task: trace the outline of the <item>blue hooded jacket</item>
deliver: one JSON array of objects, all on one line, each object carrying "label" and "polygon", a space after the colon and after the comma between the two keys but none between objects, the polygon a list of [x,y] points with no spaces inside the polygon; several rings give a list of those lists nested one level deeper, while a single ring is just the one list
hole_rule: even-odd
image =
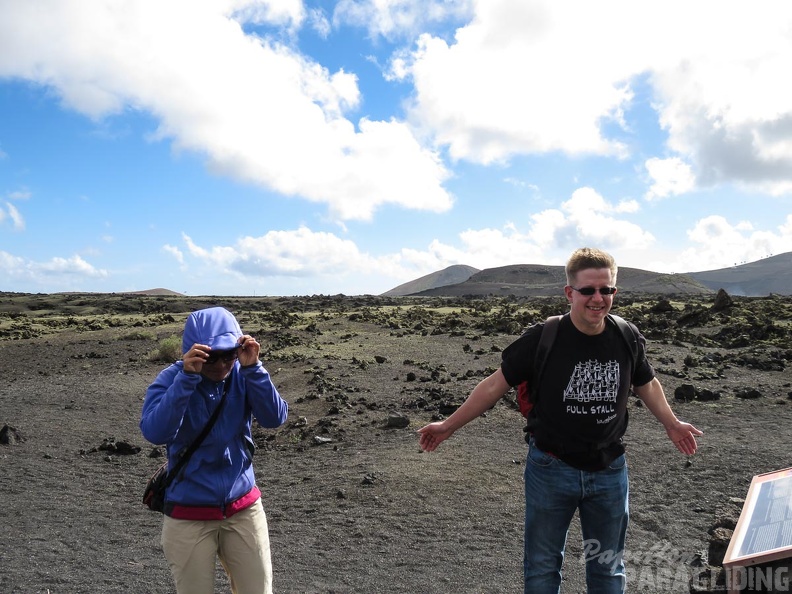
[{"label": "blue hooded jacket", "polygon": [[[197,373],[185,373],[181,360],[162,370],[148,389],[143,405],[140,427],[144,437],[154,444],[166,444],[169,466],[173,468],[179,456],[202,431],[219,402],[228,382],[228,392],[224,407],[210,432],[168,489],[165,503],[190,506],[210,506],[222,508],[251,491],[256,484],[252,464],[253,441],[251,434],[252,416],[265,428],[274,428],[284,424],[289,407],[279,394],[268,373],[259,360],[255,365],[243,367],[236,360],[230,373],[223,381],[214,382]],[[208,345],[214,350],[226,350],[234,347],[242,333],[236,318],[224,308],[216,307],[191,313],[185,324],[182,349],[185,354],[196,343]]]}]

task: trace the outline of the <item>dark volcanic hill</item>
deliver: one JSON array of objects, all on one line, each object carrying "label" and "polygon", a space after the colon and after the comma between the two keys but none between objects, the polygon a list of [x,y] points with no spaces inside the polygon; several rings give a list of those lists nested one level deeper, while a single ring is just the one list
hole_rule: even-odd
[{"label": "dark volcanic hill", "polygon": [[125,294],[136,295],[163,296],[172,296],[183,297],[184,295],[180,293],[167,289],[163,288],[156,288],[152,289],[137,291],[130,291]]},{"label": "dark volcanic hill", "polygon": [[[621,292],[687,295],[714,293],[722,288],[731,294],[745,296],[792,295],[792,252],[750,263],[719,270],[682,274],[668,274],[627,267],[619,267],[618,284]],[[410,283],[405,283],[383,295],[444,296],[557,296],[566,283],[563,266],[553,266],[530,264],[520,264],[480,270],[462,282],[429,285],[440,273],[428,275]],[[405,293],[405,289],[418,289]]]},{"label": "dark volcanic hill", "polygon": [[744,296],[765,296],[770,294],[787,295],[792,295],[792,252],[788,252],[757,261],[724,269],[691,273],[691,277],[711,288],[717,289],[722,288],[730,294]]},{"label": "dark volcanic hill", "polygon": [[412,281],[400,285],[382,294],[382,296],[404,296],[419,293],[423,291],[462,283],[469,279],[473,275],[479,272],[479,269],[464,265],[452,265],[440,271],[429,274]]}]

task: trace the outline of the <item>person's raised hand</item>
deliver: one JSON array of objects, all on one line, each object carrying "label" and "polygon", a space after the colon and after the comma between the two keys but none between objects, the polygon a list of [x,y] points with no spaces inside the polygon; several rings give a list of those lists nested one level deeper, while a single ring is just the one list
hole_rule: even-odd
[{"label": "person's raised hand", "polygon": [[251,335],[243,335],[238,342],[241,346],[239,349],[238,356],[239,362],[241,366],[247,366],[256,364],[259,361],[260,345]]},{"label": "person's raised hand", "polygon": [[201,373],[205,361],[209,355],[210,347],[206,345],[196,343],[184,354],[182,359],[184,366],[184,371],[188,373]]}]

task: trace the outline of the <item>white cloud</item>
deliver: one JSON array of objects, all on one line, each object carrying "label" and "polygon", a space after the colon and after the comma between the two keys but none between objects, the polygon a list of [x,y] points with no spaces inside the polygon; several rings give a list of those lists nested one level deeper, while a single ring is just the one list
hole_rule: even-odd
[{"label": "white cloud", "polygon": [[[784,237],[788,239],[786,240],[792,239],[792,215],[788,215],[785,222],[779,226],[779,233]],[[781,252],[785,251],[787,250],[782,249]]]},{"label": "white cloud", "polygon": [[563,264],[573,250],[583,245],[590,245],[609,250],[630,253],[649,249],[655,241],[653,235],[632,222],[619,218],[621,214],[633,212],[636,206],[634,201],[611,203],[590,188],[580,188],[557,209],[548,209],[532,215],[527,229],[521,231],[515,223],[506,223],[502,229],[485,228],[465,230],[458,235],[459,245],[450,245],[434,239],[425,251],[405,250],[392,257],[393,261],[413,273],[406,280],[456,264],[466,264],[480,269],[525,263]]},{"label": "white cloud", "polygon": [[271,231],[261,237],[242,237],[232,246],[199,246],[188,235],[183,235],[189,255],[201,260],[202,264],[211,263],[216,269],[245,276],[263,277],[276,276],[325,276],[365,272],[376,268],[375,260],[360,252],[352,241],[342,239],[330,233],[312,231],[305,227],[289,231]]},{"label": "white cloud", "polygon": [[12,278],[20,276],[26,269],[26,263],[24,259],[4,251],[0,250],[0,269],[6,278]]},{"label": "white cloud", "polygon": [[242,23],[267,24],[283,27],[289,29],[297,29],[306,17],[306,13],[302,0],[227,0],[232,17]]},{"label": "white cloud", "polygon": [[405,61],[404,54],[398,54],[400,72],[409,72],[416,88],[412,117],[416,122],[432,131],[438,144],[448,146],[452,157],[486,163],[504,160],[515,154],[561,151],[573,154],[595,154],[623,155],[626,149],[620,142],[604,137],[600,127],[603,121],[619,122],[622,111],[633,96],[625,82],[635,67],[632,50],[626,53],[616,37],[609,37],[624,27],[613,22],[619,19],[603,19],[601,7],[584,3],[511,2],[507,0],[476,1],[476,16],[467,26],[458,29],[453,43],[427,35],[421,37],[410,59]]},{"label": "white cloud", "polygon": [[733,223],[721,215],[711,215],[696,221],[687,231],[688,242],[676,249],[653,250],[643,253],[628,252],[627,255],[633,259],[631,265],[659,272],[692,272],[719,269],[759,260],[769,256],[792,251],[792,215],[788,215],[775,229],[757,229],[752,223],[743,220]]},{"label": "white cloud", "polygon": [[340,0],[334,9],[333,20],[338,24],[348,24],[366,28],[370,37],[374,38],[381,37],[391,39],[402,36],[411,36],[435,23],[447,21],[458,21],[469,17],[472,12],[473,0]]},{"label": "white cloud", "polygon": [[31,263],[31,269],[36,273],[51,276],[72,276],[94,278],[103,278],[107,276],[106,270],[97,269],[78,255],[69,258],[55,257],[48,262],[38,263]]},{"label": "white cloud", "polygon": [[162,247],[162,250],[174,257],[179,264],[184,264],[184,256],[182,251],[178,247],[167,244]]},{"label": "white cloud", "polygon": [[513,177],[503,177],[503,182],[520,189],[526,189],[530,190],[534,192],[539,192],[539,187],[532,183]]},{"label": "white cloud", "polygon": [[352,121],[345,115],[361,101],[356,75],[340,70],[332,72],[279,41],[245,34],[234,18],[261,20],[291,28],[304,19],[302,4],[294,1],[281,6],[276,2],[197,2],[182,0],[156,3],[140,0],[118,3],[105,0],[88,5],[79,0],[44,0],[34,3],[0,3],[0,77],[16,77],[47,86],[60,96],[65,106],[96,119],[131,109],[149,112],[160,124],[151,141],[170,140],[175,148],[204,155],[211,170],[252,182],[280,193],[327,205],[332,215],[340,219],[368,220],[382,204],[438,212],[450,209],[452,199],[442,185],[448,174],[438,154],[420,145],[403,121]]},{"label": "white cloud", "polygon": [[666,159],[652,158],[648,159],[645,164],[647,171],[653,182],[645,197],[648,200],[683,194],[695,189],[695,178],[689,165],[678,158],[674,157]]},{"label": "white cloud", "polygon": [[[628,219],[637,209],[636,201],[609,201],[590,187],[581,187],[557,208],[540,211],[532,215],[526,227],[509,221],[500,228],[470,228],[458,234],[454,243],[433,238],[424,249],[405,249],[376,256],[365,252],[352,241],[327,232],[316,232],[304,226],[294,230],[272,231],[258,237],[242,237],[232,245],[198,245],[188,235],[182,234],[186,248],[183,263],[216,279],[220,274],[249,283],[269,278],[269,287],[275,278],[304,279],[305,286],[334,284],[353,294],[356,286],[361,292],[381,292],[408,281],[455,264],[465,264],[481,269],[517,264],[563,265],[573,250],[584,245],[603,248],[615,255],[620,265],[662,272],[689,272],[727,266],[734,262],[753,261],[771,254],[792,251],[792,214],[773,232],[757,231],[747,222],[730,224],[723,217],[715,216],[700,220],[688,233],[691,247],[683,251],[669,251],[660,257],[653,234]],[[166,245],[167,252],[182,255],[181,249]]]},{"label": "white cloud", "polygon": [[616,247],[638,249],[645,249],[655,241],[653,235],[632,222],[613,217],[610,213],[617,214],[632,210],[634,202],[612,204],[591,188],[580,188],[573,193],[572,197],[560,206],[565,215],[563,223],[556,231],[557,240],[565,237],[572,241],[558,242],[572,249],[581,245],[594,245],[607,249]]},{"label": "white cloud", "polygon": [[49,261],[41,262],[34,261],[19,257],[4,251],[0,251],[0,273],[3,277],[16,286],[26,286],[35,287],[39,286],[48,291],[52,291],[53,283],[56,283],[64,288],[80,288],[85,281],[106,278],[108,275],[107,271],[96,268],[78,255],[69,258],[53,257]]},{"label": "white cloud", "polygon": [[720,215],[713,215],[697,221],[687,234],[693,246],[683,251],[672,265],[678,270],[689,272],[716,269],[761,259],[771,255],[792,251],[792,215],[788,215],[785,221],[781,222],[776,231],[757,230],[750,222],[742,221],[733,224]]},{"label": "white cloud", "polygon": [[453,247],[434,240],[424,251],[405,248],[395,253],[373,256],[361,251],[355,243],[330,233],[316,232],[304,227],[287,231],[271,231],[261,237],[242,237],[232,246],[199,246],[187,235],[183,235],[187,253],[199,267],[213,274],[221,273],[248,280],[283,277],[312,279],[314,283],[338,282],[366,287],[360,292],[371,292],[378,287],[382,292],[405,281],[460,263],[482,268],[495,265],[503,265],[503,250],[521,250],[521,255],[527,258],[539,257],[540,251],[526,238],[508,225],[504,231],[487,229],[466,231],[460,235],[461,247]]},{"label": "white cloud", "polygon": [[746,12],[739,4],[706,0],[692,4],[678,0],[663,2],[614,1],[606,9],[588,0],[515,2],[511,0],[476,0],[474,19],[458,29],[452,42],[428,34],[421,37],[411,53],[394,53],[390,76],[410,79],[416,84],[411,119],[433,133],[437,145],[447,147],[452,158],[484,163],[506,160],[515,155],[554,152],[625,156],[628,145],[621,140],[630,134],[623,117],[631,107],[637,80],[648,85],[659,122],[668,134],[666,157],[677,157],[690,165],[690,170],[659,171],[649,197],[677,194],[695,185],[711,185],[730,182],[773,194],[792,193],[792,88],[782,73],[792,70],[792,4],[781,0],[762,1]]},{"label": "white cloud", "polygon": [[14,200],[26,200],[30,198],[32,194],[29,190],[25,189],[23,190],[19,190],[8,193],[8,198]]},{"label": "white cloud", "polygon": [[307,20],[313,30],[316,31],[319,36],[324,39],[330,35],[332,28],[332,26],[324,12],[319,8],[309,9],[307,13]]},{"label": "white cloud", "polygon": [[[691,23],[688,18],[674,42],[679,44],[665,68],[657,68],[652,78],[662,123],[669,133],[669,147],[693,163],[700,183],[706,185],[728,182],[735,182],[773,193],[789,192],[792,159],[792,91],[782,74],[792,67],[792,45],[789,41],[789,31],[792,24],[792,4],[769,1],[755,4],[755,10],[722,9],[723,4],[698,4]],[[700,34],[705,18],[708,22],[706,37]]]},{"label": "white cloud", "polygon": [[3,213],[0,217],[0,221],[4,219],[6,216],[11,220],[14,230],[21,231],[25,229],[25,223],[24,219],[18,209],[14,205],[9,202],[6,202],[7,213]]}]

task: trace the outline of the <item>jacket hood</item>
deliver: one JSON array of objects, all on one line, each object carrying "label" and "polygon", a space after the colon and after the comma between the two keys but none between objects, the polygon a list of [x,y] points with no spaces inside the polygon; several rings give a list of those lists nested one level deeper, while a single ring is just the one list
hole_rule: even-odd
[{"label": "jacket hood", "polygon": [[186,353],[195,343],[204,344],[215,350],[226,350],[234,348],[242,334],[239,324],[234,315],[224,308],[220,307],[214,307],[193,312],[188,316],[183,333],[182,352]]}]

